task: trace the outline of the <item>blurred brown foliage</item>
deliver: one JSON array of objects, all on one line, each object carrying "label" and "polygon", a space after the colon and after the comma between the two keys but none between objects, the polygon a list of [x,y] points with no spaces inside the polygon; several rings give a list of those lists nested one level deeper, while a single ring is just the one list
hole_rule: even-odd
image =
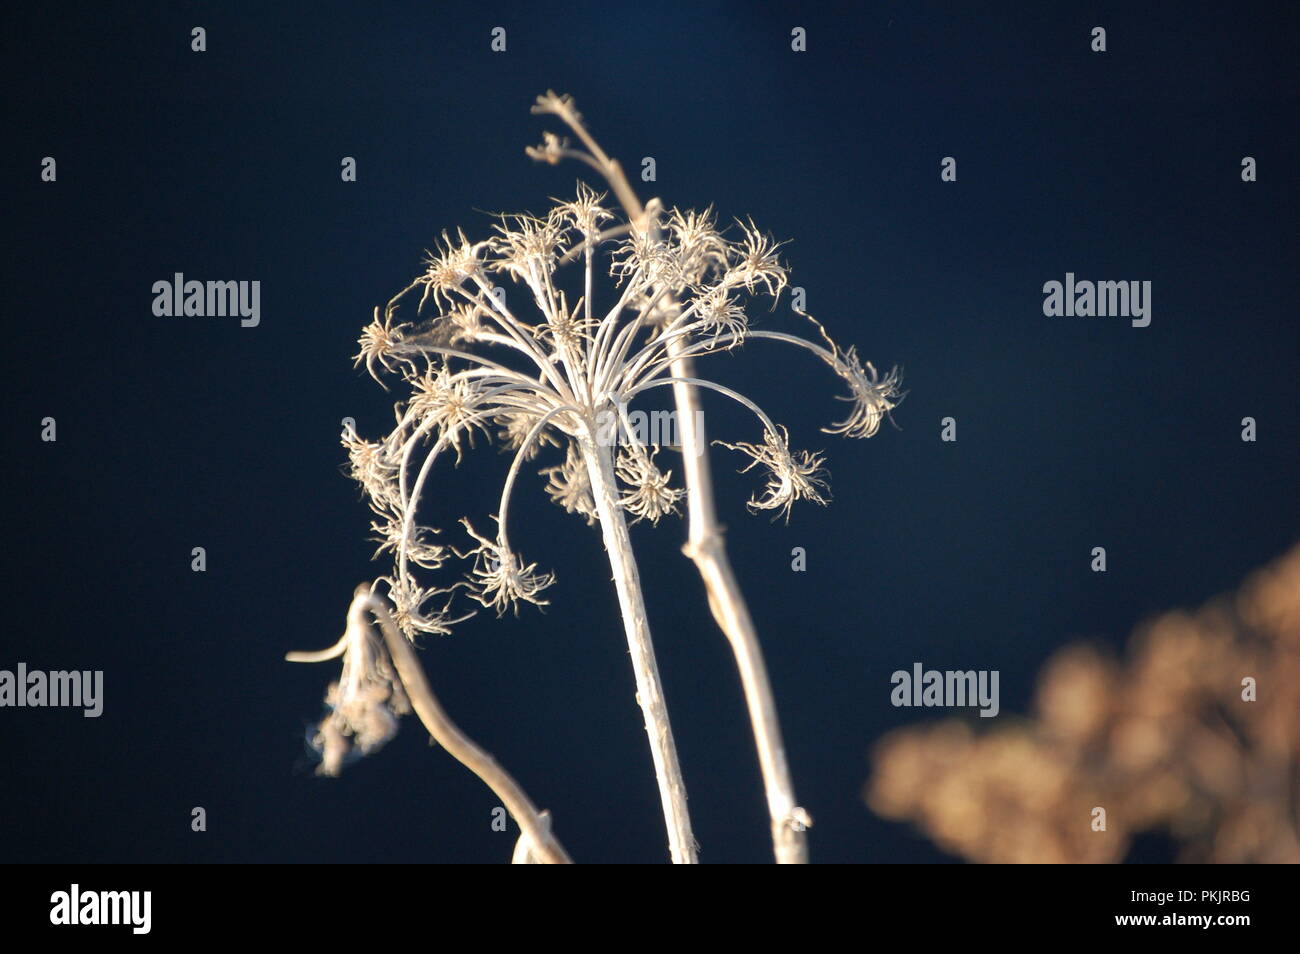
[{"label": "blurred brown foliage", "polygon": [[[973,861],[997,863],[1116,862],[1124,859],[1134,834],[1162,830],[1178,843],[1180,862],[1300,862],[1300,549],[1299,545],[1273,564],[1255,573],[1235,595],[1218,598],[1196,612],[1170,611],[1134,632],[1126,658],[1119,661],[1085,643],[1067,646],[1048,661],[1037,685],[1034,717],[982,733],[957,720],[896,730],[876,746],[867,802],[882,817],[914,822],[943,849]],[[1093,808],[1105,808],[1107,831],[1093,831]],[[1255,680],[1256,701],[1245,701],[1247,676]]]}]

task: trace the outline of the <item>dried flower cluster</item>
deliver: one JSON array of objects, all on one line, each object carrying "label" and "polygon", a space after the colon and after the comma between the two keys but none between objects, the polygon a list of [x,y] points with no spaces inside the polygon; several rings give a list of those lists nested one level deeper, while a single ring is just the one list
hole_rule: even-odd
[{"label": "dried flower cluster", "polygon": [[[1161,830],[1181,845],[1181,861],[1300,863],[1300,546],[1248,581],[1234,598],[1216,600],[1197,612],[1169,612],[1137,631],[1126,661],[1118,662],[1083,644],[1065,648],[1047,664],[1036,693],[1036,717],[1020,725],[981,734],[956,721],[899,730],[879,743],[868,802],[881,816],[915,822],[946,850],[980,862],[1112,862],[1122,860],[1135,833]],[[1093,809],[1106,809],[1106,831],[1093,831]]]},{"label": "dried flower cluster", "polygon": [[[456,620],[450,605],[458,589],[499,614],[525,603],[544,605],[542,594],[555,578],[526,562],[508,541],[507,514],[517,471],[549,446],[562,452],[561,462],[542,468],[548,496],[566,510],[595,521],[588,449],[597,439],[596,422],[618,413],[649,390],[676,382],[669,369],[675,357],[698,357],[733,348],[751,338],[771,338],[803,347],[825,361],[848,385],[851,414],[827,431],[855,437],[871,437],[900,398],[897,373],[881,376],[820,331],[826,346],[787,334],[751,328],[746,309],[756,297],[776,297],[788,282],[776,244],[749,222],[736,222],[736,237],[726,237],[709,211],[646,209],[657,217],[655,228],[635,229],[603,204],[606,197],[580,184],[573,200],[559,201],[545,215],[502,215],[484,241],[448,236],[427,256],[424,273],[390,301],[363,331],[356,360],[378,379],[401,379],[411,395],[396,407],[397,426],[378,442],[344,433],[352,475],[364,488],[374,513],[379,555],[392,555],[393,569],[381,579],[396,607],[397,620],[405,633],[447,633]],[[441,535],[417,514],[436,460],[449,454],[457,461],[479,441],[499,444],[514,454],[491,539],[463,525],[477,545],[466,551],[433,542]],[[787,431],[742,394],[704,378],[690,382],[735,400],[755,414],[762,429],[759,442],[726,444],[768,473],[766,488],[749,506],[787,515],[796,500],[825,503],[827,486],[821,454],[790,450]],[[660,449],[630,434],[615,456],[620,505],[633,519],[654,522],[677,510],[683,492],[655,461]],[[454,557],[471,560],[469,571],[448,586],[418,580],[415,569],[439,570]],[[603,260],[611,285],[601,313],[595,307],[598,265]],[[565,265],[584,264],[571,289],[563,287]],[[670,358],[666,345],[675,339],[685,346]]]},{"label": "dried flower cluster", "polygon": [[289,661],[314,662],[342,657],[342,672],[338,681],[328,685],[325,701],[327,712],[311,741],[321,757],[318,774],[336,777],[347,762],[378,750],[396,735],[399,717],[411,713],[411,704],[383,640],[365,620],[365,600],[368,596],[367,587],[361,587],[349,613],[346,632],[332,648],[316,653],[289,653]]}]

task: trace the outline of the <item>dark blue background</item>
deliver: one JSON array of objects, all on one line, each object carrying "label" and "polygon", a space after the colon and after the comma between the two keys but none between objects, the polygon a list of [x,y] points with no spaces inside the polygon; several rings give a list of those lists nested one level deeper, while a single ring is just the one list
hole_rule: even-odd
[{"label": "dark blue background", "polygon": [[[943,861],[919,834],[873,817],[861,800],[871,743],[891,728],[936,715],[890,707],[890,672],[911,667],[1000,669],[1003,713],[1025,711],[1039,665],[1071,638],[1117,642],[1150,613],[1207,599],[1294,543],[1297,528],[1296,5],[1031,4],[968,12],[931,4],[878,4],[855,14],[721,4],[380,5],[376,7],[173,4],[6,13],[6,483],[6,612],[0,667],[104,669],[105,713],[95,721],[68,710],[1,710],[0,861],[506,861],[514,838],[489,829],[495,798],[408,720],[396,741],[333,781],[315,778],[302,739],[336,667],[286,665],[282,653],[334,642],[353,586],[373,576],[365,504],[341,473],[340,418],[373,437],[391,425],[390,398],[350,364],[369,312],[418,273],[421,253],[444,227],[486,232],[485,210],[535,210],[572,189],[579,167],[539,167],[522,154],[549,124],[527,110],[547,87],[572,93],[603,145],[633,168],[654,155],[663,200],[753,219],[782,239],[811,311],[877,365],[903,364],[910,395],[876,439],[849,443],[816,432],[841,411],[838,382],[815,361],[760,341],[711,369],[788,425],[796,445],[827,449],[834,504],[796,509],[789,526],[744,512],[754,482],[725,450],[714,452],[721,517],[767,651],[799,796],[817,822],[810,839],[815,861]],[[546,614],[478,618],[422,646],[429,677],[451,713],[525,783],[578,861],[664,861],[661,817],[615,601],[598,535],[544,502],[538,481],[523,487],[513,539],[560,576]],[[733,664],[672,522],[634,531],[703,861],[770,859],[759,776]],[[151,285],[178,270],[193,278],[262,280],[262,323],[153,317]],[[1082,278],[1152,280],[1153,323],[1042,316],[1042,284],[1070,271]],[[506,459],[484,451],[437,478],[447,518],[492,513]],[[708,400],[712,435],[753,440],[748,421]],[[1088,571],[1091,547],[1107,547],[1109,572]],[[941,157],[957,157],[959,182],[939,182]],[[958,443],[939,442],[940,418],[958,419]],[[508,53],[490,53],[489,30],[507,27]],[[343,155],[358,158],[359,182],[339,181]],[[45,415],[58,419],[58,443],[37,440]],[[790,572],[791,547],[808,549],[808,573]],[[45,155],[58,158],[57,184],[38,181]],[[788,49],[794,25],[808,28],[808,53]],[[1241,417],[1258,419],[1258,443],[1239,440]],[[208,572],[190,572],[191,547],[207,547]],[[1094,25],[1108,29],[1108,53],[1088,49]],[[208,52],[190,52],[192,26],[208,29]],[[190,809],[207,808],[208,832],[190,832]],[[1240,181],[1244,155],[1258,159],[1259,182]],[[784,308],[760,322],[794,329]],[[1134,858],[1166,857],[1151,841]]]}]

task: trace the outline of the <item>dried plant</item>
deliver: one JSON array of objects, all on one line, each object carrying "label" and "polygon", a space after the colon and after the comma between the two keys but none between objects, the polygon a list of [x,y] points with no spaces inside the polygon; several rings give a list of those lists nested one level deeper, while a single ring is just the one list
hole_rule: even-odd
[{"label": "dried plant", "polygon": [[[433,738],[488,785],[521,827],[521,862],[570,863],[569,857],[550,830],[549,812],[539,812],[517,782],[453,723],[437,701],[406,638],[400,634],[384,600],[377,598],[366,584],[354,592],[345,633],[333,648],[315,653],[288,653],[289,662],[318,662],[343,657],[343,677],[330,686],[325,699],[331,713],[322,721],[316,743],[322,752],[321,774],[336,775],[349,753],[368,754],[386,743],[396,732],[396,717],[414,710]],[[377,635],[369,621],[372,616],[381,626]]]},{"label": "dried plant", "polygon": [[[500,214],[490,234],[477,240],[446,234],[426,259],[424,271],[380,309],[362,333],[356,361],[382,384],[399,381],[410,395],[397,405],[395,429],[377,441],[344,433],[352,476],[362,485],[374,513],[378,552],[392,567],[373,584],[391,600],[393,620],[409,640],[422,633],[444,635],[479,608],[516,612],[524,602],[541,607],[556,576],[524,558],[508,536],[516,481],[524,465],[553,448],[562,462],[540,469],[550,500],[600,527],[616,587],[675,863],[696,861],[697,853],[627,520],[657,523],[689,495],[693,547],[716,615],[734,641],[763,765],[778,861],[804,860],[789,838],[809,822],[794,802],[770,691],[752,626],[721,549],[712,509],[696,389],[710,389],[750,411],[756,420],[758,441],[723,444],[750,458],[745,469],[763,468],[768,482],[749,507],[787,517],[796,500],[826,503],[827,488],[821,455],[791,449],[787,431],[746,395],[693,372],[691,362],[760,338],[795,345],[819,358],[848,385],[850,413],[827,431],[854,437],[871,437],[901,397],[896,372],[883,375],[836,345],[813,318],[820,342],[751,326],[750,311],[763,298],[774,304],[788,280],[776,243],[748,220],[721,229],[711,211],[665,209],[657,199],[642,206],[619,168],[591,139],[568,98],[547,93],[533,111],[559,116],[584,140],[585,152],[552,135],[529,154],[549,162],[573,157],[601,171],[622,205],[620,212],[586,184],[542,214]],[[469,545],[450,543],[427,515],[431,474],[439,460],[456,462],[479,444],[498,444],[513,454],[490,533],[461,518]],[[626,426],[630,406],[662,387],[674,388],[686,490],[672,486],[673,470],[657,463],[661,447]],[[351,733],[361,751],[378,744],[331,696],[334,708],[319,732],[323,749]],[[380,679],[385,715],[399,713],[398,686]],[[449,579],[435,578],[458,560],[467,565]]]},{"label": "dried plant", "polygon": [[[980,862],[1111,862],[1123,860],[1134,834],[1161,830],[1180,844],[1180,861],[1300,863],[1300,551],[1299,547],[1253,576],[1234,597],[1215,600],[1197,612],[1170,611],[1137,631],[1125,660],[1115,660],[1085,643],[1068,647],[1049,660],[1037,688],[1035,717],[1020,724],[979,734],[956,720],[894,732],[879,743],[867,801],[883,817],[915,822],[943,849]],[[1094,830],[1095,808],[1105,809],[1106,830]]]}]

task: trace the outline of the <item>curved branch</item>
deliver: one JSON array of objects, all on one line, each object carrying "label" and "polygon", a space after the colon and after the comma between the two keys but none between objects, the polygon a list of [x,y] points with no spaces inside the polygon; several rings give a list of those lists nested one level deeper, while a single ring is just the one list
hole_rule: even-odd
[{"label": "curved branch", "polygon": [[488,754],[459,729],[442,708],[432,691],[412,647],[398,630],[383,600],[371,593],[369,585],[362,584],[356,591],[349,612],[349,628],[365,625],[364,612],[369,611],[378,622],[397,673],[417,715],[436,742],[486,784],[499,798],[529,840],[533,851],[545,863],[572,864],[568,854],[550,830],[550,826],[515,779]]},{"label": "curved branch", "polygon": [[522,443],[516,454],[504,483],[498,513],[498,531],[502,547],[508,549],[508,539],[506,527],[507,512],[509,497],[522,462],[528,449],[537,438],[552,417],[561,412],[572,412],[581,415],[581,409],[571,405],[564,405],[550,410],[534,425]]},{"label": "curved branch", "polygon": [[768,431],[774,434],[780,433],[773,422],[759,406],[742,394],[710,380],[691,377],[673,377],[656,379],[637,386],[626,393],[629,400],[643,391],[666,385],[685,384],[704,388],[718,392],[734,400],[747,408],[761,420]]}]

